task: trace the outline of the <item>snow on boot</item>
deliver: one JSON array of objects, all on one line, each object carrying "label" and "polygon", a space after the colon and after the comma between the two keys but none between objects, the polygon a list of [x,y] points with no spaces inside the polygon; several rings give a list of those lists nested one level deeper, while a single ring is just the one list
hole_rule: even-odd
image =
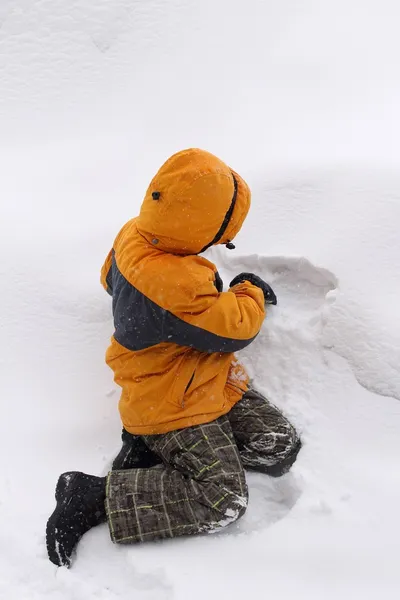
[{"label": "snow on boot", "polygon": [[299,439],[296,444],[293,448],[289,455],[281,462],[271,466],[265,467],[264,472],[269,475],[273,477],[279,477],[287,473],[290,469],[296,460],[299,452],[302,446],[301,442]]},{"label": "snow on boot", "polygon": [[119,453],[112,463],[112,470],[120,470],[142,468],[149,468],[161,463],[161,459],[148,448],[140,436],[133,435],[123,429],[122,436],[123,445]]},{"label": "snow on boot", "polygon": [[49,560],[57,566],[70,566],[72,553],[82,536],[91,528],[105,521],[106,515],[104,506],[106,481],[104,477],[97,477],[78,472],[68,472],[60,475],[56,488],[55,495],[57,506],[47,523],[46,532],[46,542]]}]

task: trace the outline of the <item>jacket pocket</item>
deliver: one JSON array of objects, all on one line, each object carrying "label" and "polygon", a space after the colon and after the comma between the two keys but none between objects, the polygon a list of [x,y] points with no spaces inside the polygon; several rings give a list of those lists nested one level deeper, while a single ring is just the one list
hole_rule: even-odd
[{"label": "jacket pocket", "polygon": [[199,361],[199,357],[193,355],[193,353],[188,353],[177,369],[177,373],[176,384],[171,392],[170,399],[172,403],[178,406],[182,409],[185,408],[185,395],[193,389],[193,384],[195,380],[196,370]]},{"label": "jacket pocket", "polygon": [[195,371],[196,373],[195,369],[185,389],[185,393],[184,391],[185,395],[186,393],[189,389],[194,379],[195,375]]}]

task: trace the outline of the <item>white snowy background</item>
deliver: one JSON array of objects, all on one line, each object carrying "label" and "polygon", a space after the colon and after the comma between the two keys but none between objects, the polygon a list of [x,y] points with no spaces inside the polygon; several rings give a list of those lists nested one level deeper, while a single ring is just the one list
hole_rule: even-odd
[{"label": "white snowy background", "polygon": [[[397,600],[400,596],[400,170],[400,6],[393,0],[0,0],[0,467],[0,599],[11,600],[82,600],[99,599],[182,600],[266,598],[320,600]],[[54,486],[61,471],[75,469],[104,475],[119,444],[118,392],[103,358],[112,330],[110,300],[99,286],[99,269],[121,224],[136,215],[151,175],[171,153],[192,145],[217,153],[248,180],[253,192],[253,206],[233,252],[219,248],[210,252],[227,281],[241,270],[252,270],[269,280],[279,297],[279,305],[271,311],[259,339],[241,355],[258,386],[290,416],[303,435],[304,447],[292,472],[279,481],[255,474],[249,477],[251,502],[245,518],[220,535],[127,547],[113,547],[103,525],[83,538],[72,570],[58,569],[47,560],[44,539],[45,522],[54,506]]]}]

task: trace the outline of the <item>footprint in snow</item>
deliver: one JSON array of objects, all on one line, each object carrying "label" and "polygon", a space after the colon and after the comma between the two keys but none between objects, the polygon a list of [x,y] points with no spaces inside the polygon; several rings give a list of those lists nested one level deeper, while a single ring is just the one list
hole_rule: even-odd
[{"label": "footprint in snow", "polygon": [[221,531],[219,535],[236,535],[256,531],[260,531],[271,526],[288,515],[302,494],[302,490],[297,481],[295,475],[291,472],[280,478],[272,478],[260,473],[252,473],[246,473],[246,477],[249,487],[249,502],[247,510],[243,517],[238,521],[226,529]]}]

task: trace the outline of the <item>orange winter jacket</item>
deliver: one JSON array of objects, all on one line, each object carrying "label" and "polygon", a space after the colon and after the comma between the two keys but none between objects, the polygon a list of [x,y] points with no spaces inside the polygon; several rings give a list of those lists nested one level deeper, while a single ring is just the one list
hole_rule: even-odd
[{"label": "orange winter jacket", "polygon": [[228,412],[247,389],[248,377],[232,353],[250,344],[260,330],[265,315],[263,291],[248,282],[238,284],[226,292],[220,291],[216,266],[199,254],[211,245],[229,243],[239,231],[250,207],[250,191],[243,179],[216,157],[202,150],[189,149],[172,156],[161,168],[149,186],[138,217],[128,222],[119,233],[102,269],[101,280],[104,287],[113,297],[114,334],[106,355],[107,364],[113,369],[115,381],[123,388],[119,405],[123,427],[133,434],[158,434],[211,421]]}]

